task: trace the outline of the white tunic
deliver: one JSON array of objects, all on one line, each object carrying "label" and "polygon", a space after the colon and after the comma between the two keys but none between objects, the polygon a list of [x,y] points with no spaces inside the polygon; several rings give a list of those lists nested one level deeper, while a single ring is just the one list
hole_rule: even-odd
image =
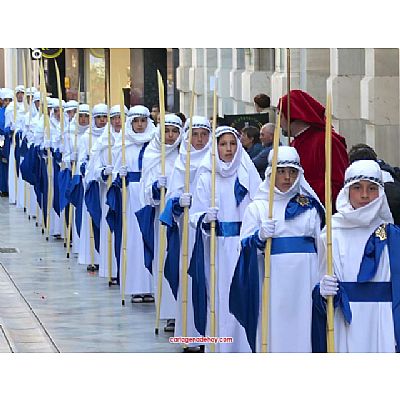
[{"label": "white tunic", "polygon": [[[275,254],[271,256],[270,295],[270,313],[268,339],[268,352],[311,352],[311,329],[312,291],[318,280],[318,260],[317,253],[294,253]],[[285,196],[274,200],[273,219],[277,220],[274,237],[313,237],[317,241],[320,230],[320,219],[315,208],[304,212],[291,220],[285,220],[285,210],[291,196]],[[245,213],[242,226],[241,239],[251,236],[261,225],[261,221],[266,219],[268,215],[268,200],[255,200],[247,209]],[[258,259],[260,282],[260,309],[257,338],[257,351],[260,351],[262,324],[261,314],[262,306],[262,290],[264,274],[264,255],[258,250]]]},{"label": "white tunic", "polygon": [[[153,292],[153,282],[150,272],[145,268],[144,261],[144,253],[142,236],[135,213],[141,208],[140,197],[140,181],[136,182],[130,182],[127,188],[127,201],[126,215],[127,233],[127,249],[126,253],[127,257],[126,268],[125,295],[148,294]],[[138,163],[139,157],[143,144],[126,143],[126,165],[129,172],[139,172],[139,167]],[[114,171],[119,171],[122,164],[122,154],[120,151],[116,156]],[[122,282],[123,276],[122,271],[122,245],[121,247],[121,260],[120,271],[121,283],[120,288],[122,291]]]},{"label": "white tunic", "polygon": [[[216,275],[215,308],[216,337],[233,337],[233,343],[225,343],[217,344],[215,348],[217,352],[249,352],[250,350],[244,329],[229,311],[229,292],[232,279],[240,252],[240,240],[239,235],[230,237],[217,237],[216,246],[215,271]],[[237,176],[236,172],[233,176],[223,177],[216,175],[216,205],[219,209],[218,214],[218,222],[241,222],[245,211],[251,200],[248,193],[237,207],[234,192],[234,187]],[[211,173],[203,173],[199,176],[193,201],[200,202],[204,212],[210,207],[211,191]],[[205,271],[207,283],[207,320],[206,335],[211,337],[210,325],[210,236],[203,234],[204,240]],[[197,212],[191,219],[191,227],[196,226],[199,215]],[[260,181],[258,174],[254,166],[252,178]]]},{"label": "white tunic", "polygon": [[[106,204],[107,189],[107,181],[104,181],[101,174],[105,166],[114,164],[113,155],[111,157],[111,163],[108,158],[108,147],[102,146],[101,150],[95,152],[92,156],[88,168],[89,170],[93,169],[94,179],[99,182],[101,208],[102,212],[100,224],[100,242],[99,275],[101,277],[108,278],[109,274],[109,234],[111,241],[111,277],[117,277],[117,264],[114,249],[114,238],[110,231],[109,227],[106,221],[107,212],[109,208]],[[108,134],[108,128],[106,127],[104,132]],[[113,135],[113,131],[109,134]]]},{"label": "white tunic", "polygon": [[[149,158],[147,148],[143,157],[143,174],[141,184],[141,192],[144,196],[143,201],[143,205],[150,205],[155,208],[154,231],[154,257],[152,265],[153,276],[153,284],[155,297],[155,301],[158,302],[159,268],[159,261],[160,223],[159,219],[160,215],[160,210],[159,201],[154,201],[152,193],[152,186],[161,174],[161,155],[159,154],[158,164],[154,165],[154,160]],[[176,301],[173,295],[172,291],[168,282],[163,273],[162,278],[160,314],[160,319],[174,319],[176,311]],[[165,174],[167,177],[167,186],[171,180],[171,176],[174,164],[178,154],[178,148],[166,156],[165,165]],[[167,247],[167,241],[165,238],[165,250]],[[149,169],[149,163],[153,165]],[[163,259],[165,260],[165,254]]]}]

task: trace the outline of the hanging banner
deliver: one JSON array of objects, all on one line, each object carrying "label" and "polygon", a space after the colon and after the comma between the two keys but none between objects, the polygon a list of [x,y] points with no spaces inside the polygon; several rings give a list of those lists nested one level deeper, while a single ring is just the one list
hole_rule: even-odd
[{"label": "hanging banner", "polygon": [[64,48],[31,48],[31,58],[37,60],[42,58],[55,58],[59,56],[62,52]]},{"label": "hanging banner", "polygon": [[269,122],[269,113],[255,113],[253,114],[248,114],[228,115],[224,115],[223,121],[218,121],[220,125],[222,122],[226,125],[231,126],[240,131],[242,129],[248,126],[252,126],[257,127],[259,130],[264,124]]}]

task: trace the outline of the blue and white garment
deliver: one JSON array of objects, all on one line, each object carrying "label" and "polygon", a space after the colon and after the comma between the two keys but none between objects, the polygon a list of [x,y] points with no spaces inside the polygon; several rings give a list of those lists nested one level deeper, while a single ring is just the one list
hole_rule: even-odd
[{"label": "blue and white garment", "polygon": [[[274,190],[273,217],[276,221],[275,235],[272,239],[269,307],[270,313],[267,352],[311,352],[311,315],[312,308],[311,293],[318,279],[318,263],[316,243],[320,232],[323,209],[317,196],[305,179],[297,151],[293,147],[281,146],[278,152],[278,167],[293,167],[299,171],[297,179],[287,192],[281,192],[276,186]],[[260,351],[261,345],[261,328],[262,292],[264,273],[264,255],[265,243],[259,240],[258,231],[264,220],[268,218],[269,210],[269,189],[272,169],[269,165],[266,171],[266,179],[261,184],[253,202],[247,208],[243,219],[240,237],[241,241],[241,251],[232,282],[230,293],[230,310],[246,330],[249,347],[253,352]],[[271,162],[273,149],[268,157]]]},{"label": "blue and white garment", "polygon": [[[176,307],[175,336],[181,336],[183,331],[182,320],[182,255],[181,242],[182,238],[183,210],[179,205],[179,197],[185,190],[185,183],[186,161],[190,121],[190,117],[185,123],[183,139],[180,146],[179,155],[176,159],[169,183],[166,202],[166,207],[160,218],[161,222],[167,225],[167,234],[168,242],[164,273],[177,300]],[[192,123],[192,129],[200,128],[208,130],[209,134],[209,139],[205,146],[201,149],[197,150],[190,144],[190,154],[189,179],[190,183],[189,192],[194,193],[196,187],[195,182],[198,170],[204,158],[209,155],[212,141],[211,136],[211,127],[207,118],[200,116],[193,116]],[[192,290],[191,277],[188,275],[187,306],[187,321],[186,332],[187,336],[200,336],[194,324],[191,288]],[[188,240],[188,254],[191,254],[195,239],[195,231],[189,229]],[[193,202],[189,211],[189,215],[196,212],[196,207],[197,203]],[[197,346],[197,344],[191,345],[188,346]]]},{"label": "blue and white garment", "polygon": [[[104,173],[104,168],[108,165],[114,165],[115,161],[113,158],[113,154],[112,150],[117,137],[121,134],[121,130],[116,131],[112,123],[106,125],[102,134],[99,139],[93,147],[92,151],[92,155],[89,161],[88,170],[93,180],[98,185],[101,213],[99,224],[100,244],[99,277],[108,277],[109,273],[108,266],[109,259],[108,238],[109,227],[106,221],[106,217],[108,212],[108,205],[106,204],[107,194],[107,185],[108,177]],[[117,262],[114,250],[114,239],[111,235],[111,277],[117,278]],[[120,105],[110,107],[110,118],[120,115]],[[108,148],[109,144],[109,139],[111,148],[111,160],[109,160]]]},{"label": "blue and white garment", "polygon": [[[336,202],[337,212],[332,218],[332,245],[334,273],[339,280],[339,292],[333,301],[336,305],[334,321],[335,352],[395,352],[400,338],[399,297],[399,284],[400,286],[398,244],[400,240],[400,229],[392,224],[393,220],[384,191],[381,171],[378,164],[371,160],[361,160],[353,163],[345,172],[345,185],[339,193]],[[362,180],[370,181],[379,185],[379,197],[368,204],[355,210],[349,200],[349,189],[351,185]],[[326,334],[321,332],[321,325],[315,324],[318,319],[325,322],[325,301],[319,294],[318,285],[313,294],[315,307],[313,319],[313,351],[326,351]],[[320,278],[326,274],[326,233],[324,229],[321,234],[320,247]]]},{"label": "blue and white garment", "polygon": [[[76,169],[76,173],[81,173],[81,181],[85,198],[82,202],[82,220],[80,232],[78,263],[85,265],[91,264],[92,260],[90,250],[90,212],[92,215],[92,225],[95,237],[94,263],[99,265],[99,238],[100,234],[99,227],[99,221],[100,219],[98,211],[100,207],[100,201],[97,189],[94,184],[89,185],[93,180],[93,171],[88,169],[88,164],[91,157],[92,150],[98,140],[104,131],[105,127],[96,127],[95,116],[108,116],[108,105],[101,103],[94,105],[92,112],[92,126],[87,129],[80,139],[78,145],[78,160]],[[86,195],[86,192],[89,187],[94,189],[90,196]],[[91,201],[88,209],[86,200],[90,197]],[[91,131],[91,140],[90,138]]]},{"label": "blue and white garment", "polygon": [[[236,130],[227,126],[220,126],[216,131],[216,138],[221,138],[225,134],[233,134],[236,140],[237,149],[231,162],[224,162],[219,158],[216,139],[216,186],[215,203],[218,208],[218,219],[216,223],[216,258],[215,262],[216,282],[215,298],[216,316],[215,324],[216,328],[215,336],[222,337],[233,337],[233,343],[216,344],[216,352],[249,352],[245,330],[229,311],[229,291],[236,264],[239,257],[241,223],[247,207],[254,198],[261,182],[258,172],[247,153],[243,148],[238,138]],[[188,272],[191,277],[195,326],[202,335],[211,336],[210,327],[210,237],[209,233],[210,225],[202,222],[204,214],[211,205],[211,193],[212,179],[211,172],[212,158],[210,153],[203,161],[198,171],[193,199],[197,211],[190,216],[191,230],[195,231],[196,239]]]},{"label": "blue and white garment", "polygon": [[[152,293],[153,289],[152,279],[149,270],[145,268],[143,244],[142,237],[135,213],[141,208],[140,195],[140,181],[142,173],[143,155],[147,146],[154,136],[155,128],[150,118],[150,112],[146,107],[138,105],[131,108],[131,116],[127,118],[125,125],[125,139],[126,159],[125,164],[129,173],[126,178],[127,191],[126,221],[127,227],[126,276],[125,295],[136,295]],[[119,171],[122,165],[122,135],[117,135],[113,149],[114,159],[113,182],[107,194],[107,203],[109,207],[106,219],[114,235],[114,248],[118,271],[121,269],[122,237],[122,180],[119,175]],[[147,125],[143,133],[136,133],[133,128],[133,122],[136,117],[147,117]]]},{"label": "blue and white garment", "polygon": [[[14,100],[5,108],[5,129],[10,132],[14,132],[15,138],[15,144],[11,134],[10,137],[10,148],[8,168],[9,201],[10,204],[16,204],[18,208],[23,208],[23,189],[21,195],[21,185],[23,187],[22,178],[15,179],[16,171],[16,159],[15,155],[19,153],[19,139],[23,130],[24,126],[25,110],[23,101],[19,102],[17,101],[16,121],[14,121]],[[21,91],[17,86],[14,91]]]},{"label": "blue and white garment", "polygon": [[[160,224],[159,220],[160,214],[160,190],[157,185],[158,178],[162,175],[161,170],[161,150],[160,125],[158,125],[155,136],[149,144],[144,153],[143,158],[143,166],[140,192],[142,207],[136,214],[143,237],[146,267],[151,271],[154,285],[154,292],[156,301],[158,300],[159,266],[159,240]],[[165,127],[169,126],[176,127],[179,131],[179,135],[173,144],[165,144],[165,175],[167,178],[167,184],[166,193],[170,182],[171,174],[176,160],[179,154],[179,146],[183,133],[182,122],[179,117],[173,114],[167,114],[165,117]],[[160,319],[174,319],[176,311],[176,301],[169,283],[163,273],[160,315]]]}]

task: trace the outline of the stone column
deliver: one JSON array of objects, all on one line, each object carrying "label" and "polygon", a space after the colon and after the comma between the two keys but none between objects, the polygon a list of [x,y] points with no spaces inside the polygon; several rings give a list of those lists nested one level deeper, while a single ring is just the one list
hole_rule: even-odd
[{"label": "stone column", "polygon": [[194,105],[194,115],[204,115],[204,103],[205,105],[204,96],[204,49],[200,48],[192,48],[192,61],[191,66],[189,70],[189,96],[187,106],[187,117],[189,117],[190,113],[191,92],[193,85],[193,80],[195,76],[195,86],[194,90],[195,94]]},{"label": "stone column", "polygon": [[327,85],[326,82],[330,74],[330,49],[322,49],[308,48],[306,49],[300,49],[300,77],[299,75],[300,83],[300,88],[310,94],[322,104],[326,104],[326,89]]},{"label": "stone column", "polygon": [[199,110],[199,115],[203,115],[208,118],[212,116],[213,112],[213,92],[210,91],[210,78],[215,76],[215,73],[218,65],[217,62],[217,48],[205,48],[203,54],[204,58],[203,71],[203,91],[202,96],[203,107],[201,110],[200,99],[198,104]]},{"label": "stone column", "polygon": [[[217,48],[217,64],[218,66],[215,72],[217,79],[218,113],[219,116],[223,116],[225,114],[234,114],[233,101],[230,95],[230,74],[232,67],[232,48]],[[211,103],[212,108],[214,103]],[[213,111],[211,108],[211,115]]]},{"label": "stone column", "polygon": [[184,113],[187,117],[189,115],[191,94],[190,91],[191,89],[189,83],[189,72],[192,65],[192,49],[188,48],[180,48],[179,51],[179,66],[176,70],[176,75],[177,89],[180,93],[180,111]]},{"label": "stone column", "polygon": [[365,121],[361,120],[360,109],[361,102],[360,83],[364,77],[365,71],[365,49],[342,49],[334,48],[330,50],[331,73],[327,83],[327,89],[331,91],[332,95],[332,104],[333,124],[336,130],[346,138],[348,150],[355,143],[365,142]]},{"label": "stone column", "polygon": [[399,49],[393,49],[386,48],[382,49],[365,49],[365,76],[361,81],[361,117],[365,120],[367,125],[366,134],[366,142],[376,149],[378,156],[394,166],[400,166],[399,114]]},{"label": "stone column", "polygon": [[243,48],[233,48],[232,51],[232,69],[230,72],[230,96],[233,100],[233,114],[240,114],[244,113],[245,109],[245,105],[242,101],[242,75],[245,70],[245,57]]},{"label": "stone column", "polygon": [[265,93],[271,97],[271,105],[274,105],[272,98],[272,79],[274,72],[275,49],[269,48],[263,49],[245,49],[246,59],[246,69],[242,74],[242,101],[246,103],[245,108],[246,113],[255,113],[253,101],[254,96],[260,93]]},{"label": "stone column", "polygon": [[[272,84],[271,97],[271,106],[277,106],[280,97],[287,93],[287,48],[279,48],[275,50],[275,71],[272,75],[271,80]],[[290,51],[290,89],[300,89],[300,49],[291,48]]]}]

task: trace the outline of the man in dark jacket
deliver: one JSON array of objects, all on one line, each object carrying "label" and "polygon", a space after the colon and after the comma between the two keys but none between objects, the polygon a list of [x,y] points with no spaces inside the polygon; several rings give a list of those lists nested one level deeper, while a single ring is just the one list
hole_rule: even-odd
[{"label": "man in dark jacket", "polygon": [[252,159],[259,173],[262,180],[264,180],[265,176],[265,171],[268,165],[268,156],[272,147],[275,128],[275,124],[271,123],[267,123],[262,126],[260,130],[260,140],[263,147],[261,151],[257,156]]}]

